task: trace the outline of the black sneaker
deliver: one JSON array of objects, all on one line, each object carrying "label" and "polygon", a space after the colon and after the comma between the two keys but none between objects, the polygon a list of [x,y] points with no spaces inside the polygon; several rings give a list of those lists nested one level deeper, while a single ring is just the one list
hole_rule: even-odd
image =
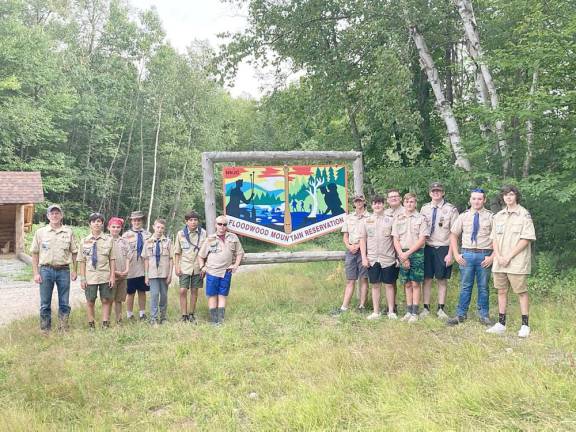
[{"label": "black sneaker", "polygon": [[344,310],[339,307],[337,308],[336,308],[330,312],[330,315],[334,317],[339,316],[344,313],[348,311],[348,309]]},{"label": "black sneaker", "polygon": [[142,321],[147,321],[147,317],[146,314],[142,314],[144,315],[140,316],[139,320]]},{"label": "black sneaker", "polygon": [[183,322],[187,322],[189,320],[189,316],[187,315],[182,315],[180,321]]},{"label": "black sneaker", "polygon": [[486,326],[491,326],[495,323],[492,321],[491,321],[489,317],[480,317],[479,320],[480,323]]},{"label": "black sneaker", "polygon": [[108,329],[109,327],[109,321],[103,321],[102,324],[102,328],[104,329]]},{"label": "black sneaker", "polygon": [[89,323],[88,321],[88,327],[90,331],[94,331],[95,329],[95,323],[94,321],[90,321]]},{"label": "black sneaker", "polygon": [[196,319],[194,313],[190,313],[188,316],[188,319],[189,323],[194,324],[196,324]]},{"label": "black sneaker", "polygon": [[464,316],[457,316],[453,318],[451,318],[445,323],[449,326],[455,326],[462,323],[466,320],[466,317]]},{"label": "black sneaker", "polygon": [[356,310],[358,313],[365,314],[368,312],[365,306],[363,305],[359,306],[358,306]]}]

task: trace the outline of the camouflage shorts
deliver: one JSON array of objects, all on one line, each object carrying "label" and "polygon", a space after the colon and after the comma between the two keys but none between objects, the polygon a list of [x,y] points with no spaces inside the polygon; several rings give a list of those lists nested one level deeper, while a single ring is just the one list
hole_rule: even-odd
[{"label": "camouflage shorts", "polygon": [[423,282],[424,278],[424,249],[420,249],[412,254],[409,258],[410,264],[410,268],[406,269],[402,266],[400,267],[400,271],[399,275],[401,283],[405,284],[407,281]]}]

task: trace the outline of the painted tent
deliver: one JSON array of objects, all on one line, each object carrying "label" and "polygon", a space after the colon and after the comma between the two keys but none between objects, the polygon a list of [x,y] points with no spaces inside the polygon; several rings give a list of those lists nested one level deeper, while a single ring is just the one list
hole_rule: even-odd
[{"label": "painted tent", "polygon": [[225,213],[228,217],[230,231],[264,241],[286,246],[302,242],[325,234],[340,229],[347,211],[347,171],[344,165],[311,165],[309,166],[269,166],[247,167],[236,166],[223,168],[223,192]]}]

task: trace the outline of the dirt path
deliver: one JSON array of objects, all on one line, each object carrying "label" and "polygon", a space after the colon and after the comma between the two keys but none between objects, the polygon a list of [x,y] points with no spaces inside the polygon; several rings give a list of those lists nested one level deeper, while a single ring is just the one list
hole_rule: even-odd
[{"label": "dirt path", "polygon": [[[10,255],[0,255],[0,305],[2,305],[2,312],[0,315],[0,326],[6,325],[14,320],[23,318],[32,315],[38,316],[40,302],[38,285],[31,281],[15,281],[14,278],[20,274],[26,269],[27,265],[19,260],[12,254]],[[84,305],[85,301],[84,291],[80,288],[79,281],[71,282],[70,301],[72,308]],[[57,290],[55,286],[53,293],[52,302],[52,309],[53,317],[57,315],[58,305]],[[268,266],[264,265],[248,265],[239,267],[239,272],[252,271]]]},{"label": "dirt path", "polygon": [[[12,279],[19,275],[26,269],[27,265],[19,260],[13,254],[0,256],[0,303],[2,306],[2,312],[0,315],[0,326],[5,325],[14,320],[26,317],[32,315],[38,315],[40,302],[39,291],[39,286],[32,281],[16,281]],[[81,304],[85,299],[84,294],[79,285],[79,282],[72,282],[70,296],[70,302],[73,307]],[[58,306],[58,299],[56,287],[53,292],[52,305],[53,314],[57,314]]]}]

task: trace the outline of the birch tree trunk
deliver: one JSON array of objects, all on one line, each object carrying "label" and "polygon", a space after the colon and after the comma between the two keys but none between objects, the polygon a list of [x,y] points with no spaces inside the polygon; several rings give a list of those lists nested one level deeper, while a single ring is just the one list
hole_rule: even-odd
[{"label": "birch tree trunk", "polygon": [[153,174],[151,190],[148,213],[147,222],[147,230],[149,230],[152,211],[154,200],[155,188],[157,169],[157,160],[159,141],[159,136],[161,123],[162,109],[162,101],[160,101],[158,112],[158,116],[156,133],[155,140],[154,155]]},{"label": "birch tree trunk", "polygon": [[[527,135],[526,136],[527,146],[525,158],[523,164],[523,178],[527,178],[529,176],[529,172],[533,154],[534,130],[533,121],[530,117],[526,122]],[[532,98],[536,90],[538,84],[539,72],[538,67],[536,67],[533,73],[531,86],[530,90],[530,94],[529,111],[532,111]]]},{"label": "birch tree trunk", "polygon": [[[487,92],[491,109],[494,111],[498,109],[499,103],[497,91],[490,70],[483,59],[483,54],[471,0],[452,0],[457,8],[463,23],[465,36],[468,42],[468,49],[469,53],[479,70]],[[498,145],[503,161],[503,175],[506,176],[509,171],[510,161],[508,145],[505,137],[504,122],[500,119],[495,120],[495,127],[498,140]]]},{"label": "birch tree trunk", "polygon": [[143,194],[144,169],[144,150],[143,127],[143,120],[141,115],[140,120],[140,146],[141,154],[140,179],[139,196],[137,209],[141,209]]},{"label": "birch tree trunk", "polygon": [[461,139],[458,124],[449,102],[446,99],[442,91],[442,86],[437,69],[423,37],[414,25],[410,25],[410,32],[413,39],[418,50],[421,67],[425,71],[435,96],[438,108],[447,128],[447,133],[450,144],[456,160],[454,164],[467,171],[471,171],[471,166],[466,153],[461,143]]}]

